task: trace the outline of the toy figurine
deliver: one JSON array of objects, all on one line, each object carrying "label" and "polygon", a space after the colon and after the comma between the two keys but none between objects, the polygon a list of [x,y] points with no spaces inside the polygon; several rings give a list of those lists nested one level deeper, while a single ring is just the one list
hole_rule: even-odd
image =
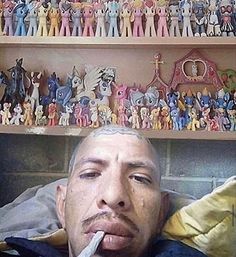
[{"label": "toy figurine", "polygon": [[179,6],[177,1],[171,1],[169,5],[170,23],[169,31],[169,35],[172,37],[179,37],[181,36],[179,26],[179,17],[180,11]]},{"label": "toy figurine", "polygon": [[62,126],[69,126],[70,116],[73,112],[74,105],[75,104],[67,103],[65,107],[65,112],[61,112],[61,114],[58,124]]},{"label": "toy figurine", "polygon": [[99,127],[99,122],[98,111],[98,107],[96,103],[96,102],[91,100],[90,103],[90,117],[91,123],[90,127],[93,128],[95,128]]},{"label": "toy figurine", "polygon": [[107,20],[109,24],[108,37],[119,37],[118,26],[119,9],[120,9],[119,3],[114,0],[111,1],[110,0],[107,4],[106,20]]},{"label": "toy figurine", "polygon": [[10,0],[5,0],[7,1],[3,2],[3,10],[4,26],[3,33],[4,35],[13,36],[13,15],[15,4],[14,2]]},{"label": "toy figurine", "polygon": [[156,7],[155,6],[155,2],[152,0],[145,0],[144,3],[145,7],[144,11],[146,20],[145,31],[145,37],[155,37],[156,35],[156,33],[154,21],[154,17],[156,13],[155,11]]},{"label": "toy figurine", "polygon": [[204,130],[211,131],[210,116],[210,108],[203,108],[202,111],[202,116],[199,121],[200,121],[201,128],[202,127],[206,129]]},{"label": "toy figurine", "polygon": [[187,0],[184,0],[180,1],[180,7],[182,20],[183,24],[182,37],[193,37],[193,34],[191,24],[192,6],[192,2]]},{"label": "toy figurine", "polygon": [[138,114],[138,107],[134,106],[131,106],[131,115],[128,120],[129,120],[129,124],[130,123],[132,128],[135,129],[140,129],[140,118]]},{"label": "toy figurine", "polygon": [[161,120],[162,128],[163,130],[167,130],[171,129],[171,123],[170,114],[170,110],[168,106],[163,106],[161,110],[160,117],[161,115]]},{"label": "toy figurine", "polygon": [[136,106],[140,107],[144,106],[144,97],[145,95],[137,88],[134,89],[132,88],[129,93],[130,101],[130,102],[132,106]]},{"label": "toy figurine", "polygon": [[232,131],[236,131],[236,109],[230,109],[232,110],[227,110],[228,116],[230,123],[230,129],[228,130]]},{"label": "toy figurine", "polygon": [[157,34],[158,37],[168,37],[169,35],[167,23],[168,12],[167,5],[167,4],[164,0],[162,4],[161,2],[160,4],[157,8],[157,13],[159,17],[158,21]]},{"label": "toy figurine", "polygon": [[48,107],[48,126],[53,126],[57,125],[57,108],[55,103],[53,102],[51,102]]},{"label": "toy figurine", "polygon": [[145,107],[142,107],[140,110],[140,114],[142,122],[142,126],[141,127],[142,129],[146,129],[147,127],[147,129],[151,128],[151,121],[149,115],[149,109]]},{"label": "toy figurine", "polygon": [[12,117],[10,111],[11,103],[9,103],[5,102],[3,105],[3,110],[0,111],[1,116],[2,120],[2,125],[8,125],[10,124],[10,120],[8,120]]},{"label": "toy figurine", "polygon": [[143,15],[144,5],[142,0],[137,1],[133,2],[132,7],[132,8],[131,22],[133,22],[133,36],[136,37],[142,37],[144,36],[143,25],[142,21]]},{"label": "toy figurine", "polygon": [[207,36],[221,36],[221,33],[219,19],[217,14],[218,8],[218,0],[211,0],[209,1],[208,12],[208,17],[207,32]]},{"label": "toy figurine", "polygon": [[93,25],[94,27],[94,9],[92,4],[91,3],[83,2],[83,10],[84,26],[83,32],[82,36],[94,36]]},{"label": "toy figurine", "polygon": [[197,118],[198,114],[197,116],[197,110],[194,108],[193,107],[189,113],[189,121],[187,125],[187,128],[188,130],[197,131],[195,130],[200,128],[200,123],[198,119]]},{"label": "toy figurine", "polygon": [[125,106],[122,106],[122,105],[118,107],[117,123],[118,125],[122,126],[126,126],[126,124],[128,120],[128,118],[125,112]]},{"label": "toy figurine", "polygon": [[71,35],[74,36],[82,36],[82,12],[82,4],[78,2],[76,3],[71,3],[71,16],[73,24],[72,33]]},{"label": "toy figurine", "polygon": [[58,7],[54,6],[52,6],[49,12],[48,16],[50,20],[50,26],[48,36],[59,36],[59,27],[60,17],[60,13]]},{"label": "toy figurine", "polygon": [[95,15],[96,23],[96,27],[95,36],[98,37],[106,37],[105,19],[106,9],[104,3],[100,2],[95,2],[94,5]]},{"label": "toy figurine", "polygon": [[234,36],[234,29],[232,21],[233,17],[233,6],[231,0],[220,0],[219,5],[219,7],[221,19],[220,29],[221,27],[222,36]]},{"label": "toy figurine", "polygon": [[112,112],[109,106],[105,105],[101,105],[98,107],[99,117],[99,122],[103,127],[103,125],[107,125],[111,124]]},{"label": "toy figurine", "polygon": [[144,95],[144,99],[146,107],[150,107],[152,109],[155,107],[159,106],[162,103],[159,103],[159,93],[156,87],[152,86],[149,86],[147,90]]},{"label": "toy figurine", "polygon": [[51,3],[46,1],[42,3],[41,4],[38,9],[38,18],[39,20],[38,25],[37,36],[48,36],[47,22],[47,18],[50,10],[51,8]]},{"label": "toy figurine", "polygon": [[30,102],[25,102],[24,104],[23,102],[24,113],[23,117],[24,121],[24,125],[27,126],[27,125],[32,126],[33,122],[33,115],[32,111],[31,104]]},{"label": "toy figurine", "polygon": [[86,107],[85,109],[81,103],[77,103],[75,106],[74,111],[74,115],[76,123],[77,126],[80,127],[86,127],[90,125],[89,118],[89,114],[86,109]]},{"label": "toy figurine", "polygon": [[65,2],[60,1],[59,3],[59,7],[61,15],[61,25],[59,35],[62,36],[69,36],[71,35],[70,30],[69,22],[70,18],[70,15],[71,5],[69,1],[65,1]]},{"label": "toy figurine", "polygon": [[26,36],[26,32],[25,19],[28,13],[29,9],[28,10],[28,5],[23,2],[24,3],[20,3],[15,6],[14,10],[15,14],[16,12],[17,24],[14,36]]},{"label": "toy figurine", "polygon": [[28,7],[29,11],[27,16],[29,20],[29,25],[27,33],[27,36],[36,36],[38,28],[37,22],[38,14],[38,9],[40,5],[40,3],[35,0],[36,1],[31,1],[28,5]]},{"label": "toy figurine", "polygon": [[131,6],[129,2],[124,2],[122,5],[120,13],[120,25],[121,37],[130,37],[132,36],[131,21],[131,16],[132,10]]},{"label": "toy figurine", "polygon": [[13,115],[10,121],[11,126],[12,125],[14,124],[16,125],[20,125],[20,121],[23,122],[24,120],[24,116],[22,114],[23,111],[21,105],[19,104],[17,104],[13,110]]},{"label": "toy figurine", "polygon": [[3,34],[3,27],[2,23],[3,11],[3,5],[2,0],[0,0],[0,36],[4,35]]},{"label": "toy figurine", "polygon": [[193,13],[195,16],[195,20],[196,28],[194,36],[206,36],[206,32],[205,27],[207,23],[206,12],[207,7],[205,1],[203,0],[194,0],[193,3]]},{"label": "toy figurine", "polygon": [[5,87],[4,93],[1,99],[0,104],[0,108],[2,104],[3,105],[4,102],[12,102],[12,97],[11,93],[12,89],[11,88],[11,84],[6,74],[2,71],[0,71],[0,86],[4,85]]},{"label": "toy figurine", "polygon": [[161,129],[160,114],[160,107],[159,107],[152,109],[150,116],[151,125],[152,129],[156,130],[160,130]]},{"label": "toy figurine", "polygon": [[109,82],[102,80],[99,83],[98,88],[99,92],[97,92],[97,94],[99,97],[100,98],[95,100],[97,100],[97,104],[99,105],[103,104],[109,106],[109,98],[112,94],[111,87],[111,83],[112,83],[111,81]]},{"label": "toy figurine", "polygon": [[180,116],[180,110],[179,108],[175,108],[171,110],[170,113],[171,120],[172,122],[171,121],[172,125],[172,129],[175,130],[182,130],[184,126],[184,121],[183,117]]},{"label": "toy figurine", "polygon": [[47,120],[45,115],[42,114],[44,114],[43,111],[43,107],[42,105],[38,105],[35,110],[35,125],[38,126],[42,126],[40,125],[45,126],[47,124]]},{"label": "toy figurine", "polygon": [[70,79],[68,79],[66,84],[65,86],[61,86],[56,89],[56,103],[60,104],[61,106],[65,108],[67,104],[71,98],[72,94],[72,85]]}]

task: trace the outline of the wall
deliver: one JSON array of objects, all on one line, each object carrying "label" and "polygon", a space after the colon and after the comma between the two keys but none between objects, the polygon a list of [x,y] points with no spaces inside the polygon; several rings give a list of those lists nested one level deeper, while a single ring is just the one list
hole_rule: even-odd
[{"label": "wall", "polygon": [[[0,140],[1,144],[0,149],[0,206],[1,206],[12,200],[27,188],[40,184],[45,184],[60,178],[67,176],[68,161],[75,146],[81,138],[73,137],[51,136],[0,134]],[[212,141],[190,140],[152,140],[160,155],[161,166],[163,178],[162,183],[162,187],[194,195],[200,197],[209,192],[214,188],[224,182],[229,176],[236,175],[236,141]]]}]

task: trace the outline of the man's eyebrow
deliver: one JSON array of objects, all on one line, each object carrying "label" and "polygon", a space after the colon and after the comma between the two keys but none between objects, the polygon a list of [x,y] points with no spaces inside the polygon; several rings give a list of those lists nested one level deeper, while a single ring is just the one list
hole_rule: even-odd
[{"label": "man's eyebrow", "polygon": [[78,166],[84,165],[89,163],[102,165],[104,166],[108,163],[105,160],[94,157],[85,157],[87,158],[82,158],[75,163],[74,165],[74,169],[80,167]]},{"label": "man's eyebrow", "polygon": [[152,162],[135,161],[134,161],[130,161],[132,162],[128,162],[127,165],[130,168],[145,168],[154,173],[155,173],[157,168],[156,167],[154,163]]}]

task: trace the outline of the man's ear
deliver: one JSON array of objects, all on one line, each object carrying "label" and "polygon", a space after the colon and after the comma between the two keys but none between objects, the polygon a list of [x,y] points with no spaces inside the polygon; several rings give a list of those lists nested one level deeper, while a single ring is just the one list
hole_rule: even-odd
[{"label": "man's ear", "polygon": [[65,207],[66,193],[66,189],[67,187],[62,185],[58,185],[57,187],[56,198],[56,209],[58,218],[63,228],[65,228]]},{"label": "man's ear", "polygon": [[161,202],[159,215],[158,220],[159,221],[158,224],[158,231],[156,232],[160,233],[166,221],[168,212],[169,210],[170,204],[169,197],[169,193],[164,191],[162,192],[161,193]]}]

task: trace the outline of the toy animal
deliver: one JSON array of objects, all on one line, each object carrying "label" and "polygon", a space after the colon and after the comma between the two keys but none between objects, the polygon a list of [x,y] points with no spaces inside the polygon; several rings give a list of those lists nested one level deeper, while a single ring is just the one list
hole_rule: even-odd
[{"label": "toy animal", "polygon": [[43,109],[43,105],[38,105],[35,110],[34,115],[35,113],[35,125],[38,126],[42,126],[40,125],[45,126],[47,124],[47,120],[45,115],[42,114],[44,114]]},{"label": "toy animal", "polygon": [[9,103],[5,102],[3,105],[3,110],[0,111],[1,116],[2,120],[2,125],[8,125],[10,124],[10,120],[8,120],[12,117],[10,111],[11,103]]},{"label": "toy animal", "polygon": [[140,110],[140,114],[142,122],[142,124],[141,128],[143,129],[147,129],[151,128],[151,121],[149,115],[149,109],[145,107],[142,107]]},{"label": "toy animal", "polygon": [[82,8],[82,4],[78,2],[76,3],[71,3],[71,16],[73,24],[72,33],[71,35],[74,36],[82,36],[82,15],[83,13]]},{"label": "toy animal", "polygon": [[138,106],[140,107],[144,106],[144,94],[137,88],[134,89],[132,88],[129,93],[130,102],[132,106]]},{"label": "toy animal", "polygon": [[158,37],[169,37],[168,27],[167,24],[167,20],[168,14],[167,5],[165,4],[161,6],[158,6],[157,11],[157,13],[159,17],[158,21],[157,34]]},{"label": "toy animal", "polygon": [[24,102],[23,104],[24,112],[23,117],[24,121],[24,125],[26,126],[30,125],[28,126],[32,126],[33,122],[33,114],[31,106],[31,103],[29,102]]},{"label": "toy animal", "polygon": [[220,14],[221,20],[220,26],[222,34],[222,36],[234,36],[233,16],[233,6],[231,0],[220,0],[219,5]]},{"label": "toy animal", "polygon": [[29,9],[27,4],[23,2],[24,3],[20,3],[15,6],[14,11],[16,13],[17,23],[16,29],[14,35],[17,36],[26,36],[26,30],[25,19],[28,13]]},{"label": "toy animal", "polygon": [[95,2],[94,5],[95,15],[96,23],[96,27],[95,36],[98,37],[106,37],[105,17],[106,13],[106,8],[104,4],[105,3],[99,2]]},{"label": "toy animal", "polygon": [[9,80],[6,74],[2,71],[0,71],[0,86],[5,85],[5,88],[4,93],[1,99],[0,103],[2,106],[4,102],[12,102],[11,87],[10,81]]},{"label": "toy animal", "polygon": [[135,129],[140,129],[140,118],[138,114],[138,107],[134,106],[131,106],[131,115],[128,120],[131,125],[132,128]]},{"label": "toy animal", "polygon": [[221,33],[219,19],[217,14],[218,10],[218,1],[216,0],[209,0],[208,7],[208,13],[207,18],[208,22],[207,27],[207,36],[221,36]]},{"label": "toy animal", "polygon": [[112,115],[112,111],[111,111],[110,107],[109,107],[106,105],[101,105],[98,107],[99,115],[99,121],[101,125],[107,125],[111,124]]},{"label": "toy animal", "polygon": [[46,1],[42,3],[41,4],[38,9],[38,21],[39,19],[38,25],[37,36],[48,36],[47,21],[48,15],[51,8],[51,3]]},{"label": "toy animal", "polygon": [[232,131],[236,131],[236,109],[231,109],[233,110],[227,110],[228,116],[230,123],[230,129],[228,130]]},{"label": "toy animal", "polygon": [[48,124],[46,125],[50,126],[54,126],[58,124],[57,123],[58,117],[56,104],[53,102],[51,102],[48,107]]},{"label": "toy animal", "polygon": [[69,126],[70,118],[70,116],[73,112],[74,104],[68,103],[67,103],[65,107],[65,112],[61,112],[60,118],[58,124],[58,125],[65,126]]},{"label": "toy animal", "polygon": [[18,104],[14,107],[13,112],[13,114],[11,119],[10,122],[11,126],[12,124],[19,125],[21,124],[19,123],[24,121],[24,118],[22,114],[23,111],[21,106],[22,105]]},{"label": "toy animal", "polygon": [[69,1],[65,1],[65,2],[60,1],[59,3],[59,7],[61,15],[61,25],[59,35],[62,36],[69,36],[71,35],[70,30],[70,23],[69,25],[70,17],[71,3]]},{"label": "toy animal", "polygon": [[149,87],[148,88],[146,92],[145,91],[144,98],[145,106],[152,108],[159,106],[159,93],[156,87],[152,86],[151,86]]},{"label": "toy animal", "polygon": [[160,117],[161,115],[161,127],[163,130],[167,130],[171,129],[171,123],[170,114],[170,110],[168,106],[163,106],[161,110]]},{"label": "toy animal", "polygon": [[128,118],[125,112],[126,112],[125,106],[122,105],[118,107],[117,123],[118,125],[122,126],[126,126],[128,119]]},{"label": "toy animal", "polygon": [[172,37],[179,37],[181,36],[179,26],[179,15],[180,11],[179,6],[178,4],[174,3],[171,2],[169,6],[170,23],[169,31],[169,35]]},{"label": "toy animal", "polygon": [[92,4],[90,3],[84,2],[83,5],[83,9],[84,27],[82,36],[94,36],[94,29],[93,31],[94,23],[94,9]]},{"label": "toy animal", "polygon": [[60,14],[59,9],[56,7],[54,7],[52,6],[48,14],[48,16],[50,20],[50,26],[48,35],[51,36],[59,36],[59,30]]},{"label": "toy animal", "polygon": [[0,0],[0,36],[4,35],[3,34],[3,27],[2,23],[3,11],[3,5],[2,0]]},{"label": "toy animal", "polygon": [[40,2],[38,2],[35,0],[36,1],[31,1],[28,5],[28,7],[29,11],[27,16],[29,20],[29,24],[27,34],[27,36],[36,36],[38,28],[37,17],[38,19],[38,9],[40,5]]},{"label": "toy animal", "polygon": [[156,130],[160,130],[161,128],[160,113],[160,107],[159,107],[152,109],[150,116],[151,125],[152,129]]},{"label": "toy animal", "polygon": [[207,9],[207,6],[205,1],[203,0],[197,0],[193,1],[193,13],[195,16],[195,24],[196,26],[194,36],[206,36],[206,31],[205,27],[207,23],[206,13]]},{"label": "toy animal", "polygon": [[172,125],[172,129],[175,130],[182,130],[184,125],[183,123],[183,119],[180,115],[180,109],[178,108],[173,108],[170,112],[170,116],[172,123],[171,121]]},{"label": "toy animal", "polygon": [[132,36],[131,21],[131,16],[132,10],[131,6],[129,2],[124,2],[122,5],[120,12],[120,27],[121,37],[130,37]]},{"label": "toy animal", "polygon": [[110,1],[108,1],[107,5],[106,20],[107,20],[109,24],[108,37],[117,37],[119,36],[118,27],[118,23],[119,11],[120,7],[119,3],[114,0]]},{"label": "toy animal", "polygon": [[74,115],[76,123],[77,126],[80,127],[87,127],[89,124],[89,116],[87,112],[85,110],[84,112],[83,106],[79,103],[77,103],[74,108]]},{"label": "toy animal", "polygon": [[15,4],[14,2],[10,0],[5,0],[7,1],[3,2],[3,14],[4,22],[3,35],[13,36],[13,15]]},{"label": "toy animal", "polygon": [[195,130],[200,128],[200,123],[198,119],[197,110],[194,108],[193,107],[189,113],[189,121],[187,125],[187,128],[188,130],[197,131]]},{"label": "toy animal", "polygon": [[66,84],[65,86],[61,86],[56,89],[56,103],[60,104],[62,107],[66,108],[67,103],[68,103],[71,98],[72,94],[72,85],[70,79],[68,79]]},{"label": "toy animal", "polygon": [[144,6],[142,1],[137,1],[132,4],[132,9],[131,22],[133,22],[133,36],[136,37],[143,37],[144,35],[143,25],[142,20],[143,18]]},{"label": "toy animal", "polygon": [[155,2],[152,0],[146,0],[144,3],[145,7],[144,12],[146,20],[145,31],[145,37],[155,37],[156,35],[156,33],[154,19],[156,13],[156,9]]},{"label": "toy animal", "polygon": [[102,105],[101,104],[109,106],[109,98],[112,94],[111,86],[112,82],[111,81],[109,82],[102,80],[100,80],[98,87],[99,92],[98,90],[97,95],[100,98],[96,99],[95,99],[98,105]]},{"label": "toy animal", "polygon": [[90,127],[92,128],[96,128],[99,127],[99,120],[98,107],[95,101],[91,100],[90,105],[90,117],[91,123]]},{"label": "toy animal", "polygon": [[188,0],[182,0],[184,1],[180,1],[180,6],[182,21],[183,24],[182,37],[193,37],[193,33],[191,24],[192,6],[192,1],[188,2]]}]

